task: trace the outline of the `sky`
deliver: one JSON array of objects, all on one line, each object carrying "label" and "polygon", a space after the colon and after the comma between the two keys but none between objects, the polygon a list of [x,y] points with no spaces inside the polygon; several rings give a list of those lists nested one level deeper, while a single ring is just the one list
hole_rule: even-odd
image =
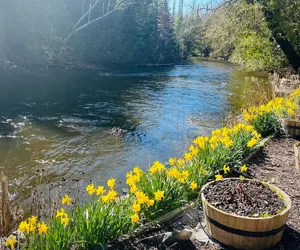
[{"label": "sky", "polygon": [[[184,8],[185,10],[189,10],[190,8],[188,7],[192,5],[194,1],[195,1],[197,5],[198,4],[202,5],[213,2],[213,1],[220,2],[221,0],[183,0],[184,2]],[[174,6],[173,5],[173,1],[175,0],[169,0],[170,7]],[[180,0],[176,0],[176,7],[178,7],[178,4]]]}]

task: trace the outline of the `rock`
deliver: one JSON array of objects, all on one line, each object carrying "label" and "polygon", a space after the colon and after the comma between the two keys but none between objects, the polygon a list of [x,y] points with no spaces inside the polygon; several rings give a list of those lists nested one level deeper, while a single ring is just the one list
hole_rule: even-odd
[{"label": "rock", "polygon": [[5,246],[6,240],[6,239],[12,237],[10,236],[14,236],[19,243],[21,243],[22,246],[15,246],[15,249],[17,250],[21,250],[25,249],[27,245],[26,241],[26,237],[25,237],[24,233],[19,230],[15,230],[17,231],[13,231],[8,237],[1,238],[0,247],[0,250],[10,250],[10,248],[6,247],[1,248],[3,246]]},{"label": "rock", "polygon": [[109,132],[111,134],[116,136],[120,136],[126,133],[128,131],[126,130],[118,127],[114,127],[110,129]]},{"label": "rock", "polygon": [[193,232],[193,234],[191,238],[196,240],[201,243],[208,244],[206,243],[210,242],[210,240],[208,236],[204,231],[205,230],[201,229],[196,231],[195,229]]},{"label": "rock", "polygon": [[19,242],[25,246],[26,244],[26,238],[24,234],[24,233],[19,230],[17,230],[13,232],[12,233],[11,235],[15,236],[18,242]]},{"label": "rock", "polygon": [[182,241],[186,241],[190,239],[193,233],[192,231],[182,231],[180,232],[169,232],[153,236],[141,240],[141,242],[149,242],[149,241],[155,244],[155,245],[159,245],[164,244],[168,246],[172,245],[176,242]]}]

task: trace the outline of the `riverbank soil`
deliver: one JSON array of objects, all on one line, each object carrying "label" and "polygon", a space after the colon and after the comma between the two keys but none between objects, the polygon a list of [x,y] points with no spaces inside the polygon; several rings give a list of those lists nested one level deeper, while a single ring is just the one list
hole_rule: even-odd
[{"label": "riverbank soil", "polygon": [[[256,154],[252,158],[248,163],[248,169],[247,178],[255,178],[275,185],[287,193],[291,197],[292,204],[286,228],[281,242],[271,250],[300,250],[300,171],[296,170],[293,146],[297,140],[289,138],[276,138],[267,142],[264,147]],[[190,214],[189,217],[192,218],[184,226],[177,223],[170,223],[159,229],[153,230],[126,241],[115,244],[111,249],[128,249],[145,250],[143,249],[156,250],[166,249],[171,250],[193,250],[197,249],[206,250],[227,250],[217,244],[211,243],[198,225],[197,216]],[[164,233],[169,232],[180,231],[184,229],[193,230],[193,235],[190,241],[176,241],[172,244],[165,244],[161,237]],[[153,238],[150,240],[146,239]]]}]

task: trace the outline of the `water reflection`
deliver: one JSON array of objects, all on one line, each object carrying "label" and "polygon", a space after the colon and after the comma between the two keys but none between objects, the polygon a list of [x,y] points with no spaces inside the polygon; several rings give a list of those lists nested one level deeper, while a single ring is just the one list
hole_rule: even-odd
[{"label": "water reflection", "polygon": [[[0,167],[9,178],[11,185],[11,192],[15,193],[17,199],[28,202],[30,191],[36,181],[35,177],[38,170],[44,169],[47,173],[47,180],[54,183],[63,178],[66,186],[72,186],[72,179],[83,178],[82,185],[92,180],[98,184],[103,184],[106,179],[111,176],[124,180],[125,172],[137,165],[145,169],[155,160],[165,161],[171,156],[181,155],[193,137],[199,134],[208,134],[213,129],[221,126],[222,119],[229,109],[239,108],[241,104],[241,95],[251,84],[245,82],[245,73],[228,64],[201,62],[188,65],[179,65],[174,67],[149,69],[150,68],[118,70],[113,72],[93,70],[85,71],[57,71],[49,70],[38,76],[11,77],[2,75],[0,80]],[[112,127],[122,128],[126,132],[116,136],[109,131]]]}]

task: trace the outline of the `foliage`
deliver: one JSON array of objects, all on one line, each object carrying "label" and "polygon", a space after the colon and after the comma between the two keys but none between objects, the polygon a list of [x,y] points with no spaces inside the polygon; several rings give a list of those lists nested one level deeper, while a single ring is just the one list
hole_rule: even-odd
[{"label": "foliage", "polygon": [[273,13],[273,16],[276,22],[285,33],[286,38],[291,42],[293,46],[300,55],[300,23],[299,18],[300,8],[299,1],[297,0],[270,0],[272,1],[267,1],[268,7]]},{"label": "foliage", "polygon": [[233,4],[227,5],[217,10],[209,15],[206,20],[205,29],[205,36],[209,45],[212,50],[211,56],[219,58],[229,59],[234,62],[242,65],[249,70],[272,69],[277,68],[283,65],[285,61],[283,54],[274,41],[272,41],[271,35],[264,17],[262,6],[258,3],[250,4],[243,0],[240,0]]},{"label": "foliage", "polygon": [[205,51],[205,42],[203,38],[203,24],[202,19],[197,12],[192,12],[184,16],[177,15],[175,21],[174,26],[176,37],[176,39],[180,49],[180,53],[182,57],[193,56],[197,55],[206,56],[207,54]]}]

